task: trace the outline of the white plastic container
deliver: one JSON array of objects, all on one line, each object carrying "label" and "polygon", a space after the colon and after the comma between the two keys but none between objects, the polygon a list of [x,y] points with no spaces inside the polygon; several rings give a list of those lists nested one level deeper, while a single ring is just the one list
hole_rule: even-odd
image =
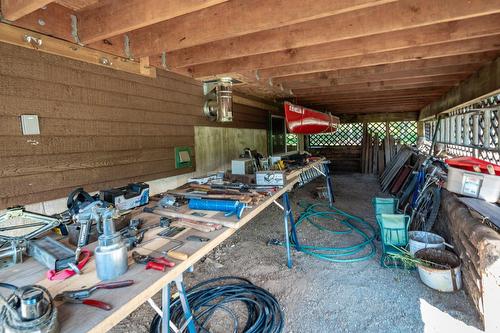
[{"label": "white plastic container", "polygon": [[422,231],[408,231],[409,239],[409,249],[411,254],[414,255],[418,251],[425,248],[432,248],[445,249],[445,242],[444,238],[436,234],[428,232]]},{"label": "white plastic container", "polygon": [[451,267],[450,269],[429,267],[417,264],[418,272],[421,280],[424,284],[433,289],[444,292],[452,292],[460,290],[462,286],[461,271],[460,259],[453,253],[449,251],[439,249],[427,248],[418,251],[415,255],[416,258],[426,260],[440,264],[447,264]]},{"label": "white plastic container", "polygon": [[471,197],[479,198],[489,202],[497,202],[500,198],[500,176],[468,171],[461,169],[448,166],[448,175],[446,185],[448,191]]}]

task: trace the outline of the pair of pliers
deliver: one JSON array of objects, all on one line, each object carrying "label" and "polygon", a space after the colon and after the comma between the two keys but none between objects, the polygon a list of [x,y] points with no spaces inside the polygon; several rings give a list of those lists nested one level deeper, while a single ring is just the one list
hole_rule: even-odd
[{"label": "pair of pliers", "polygon": [[142,255],[135,251],[132,252],[132,257],[135,262],[140,264],[144,264],[146,265],[145,269],[152,269],[160,271],[165,271],[167,267],[174,267],[175,263],[170,261],[167,259],[163,257],[154,257],[147,255]]},{"label": "pair of pliers", "polygon": [[70,303],[82,304],[95,307],[101,309],[109,311],[113,308],[110,304],[97,300],[88,298],[95,290],[100,289],[113,289],[127,287],[133,284],[135,282],[132,280],[123,280],[125,281],[120,281],[104,283],[100,283],[88,288],[78,290],[64,291],[54,297],[55,301],[62,301]]}]

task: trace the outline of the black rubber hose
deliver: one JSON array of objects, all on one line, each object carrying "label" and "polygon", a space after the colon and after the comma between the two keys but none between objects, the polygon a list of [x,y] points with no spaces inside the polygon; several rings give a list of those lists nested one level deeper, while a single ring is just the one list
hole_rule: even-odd
[{"label": "black rubber hose", "polygon": [[[266,290],[256,286],[246,279],[237,277],[227,276],[204,281],[187,290],[186,292],[189,304],[193,314],[196,327],[198,332],[209,332],[207,326],[214,313],[219,310],[227,314],[232,322],[233,326],[233,332],[239,332],[241,327],[243,327],[243,332],[250,333],[279,333],[283,331],[284,325],[284,316],[280,306],[275,297]],[[184,314],[179,297],[170,305],[171,320],[177,327],[181,327],[185,322]],[[231,303],[243,303],[247,311],[246,320],[243,324],[241,321],[241,314],[237,314],[231,307]],[[150,328],[150,333],[157,333],[161,332],[161,317],[157,314],[153,319]]]}]

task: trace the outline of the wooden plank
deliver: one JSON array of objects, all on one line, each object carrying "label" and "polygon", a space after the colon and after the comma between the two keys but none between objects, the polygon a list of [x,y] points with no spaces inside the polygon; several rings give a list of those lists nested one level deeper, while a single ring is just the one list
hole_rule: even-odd
[{"label": "wooden plank", "polygon": [[[120,179],[137,177],[160,173],[167,175],[172,175],[179,174],[179,170],[175,170],[175,161],[172,159],[165,160],[133,163],[121,165],[106,166],[92,169],[91,171],[75,169],[54,173],[39,173],[35,175],[28,175],[12,177],[4,177],[0,178],[0,184],[3,190],[0,194],[0,198],[8,198],[11,196],[19,196],[27,194],[53,190],[61,188],[74,187],[78,187],[84,184],[91,184],[111,181]],[[187,172],[183,169],[182,172]]]},{"label": "wooden plank", "polygon": [[[4,75],[0,81],[0,90],[3,95],[37,98],[43,100],[54,100],[86,104],[144,110],[160,112],[164,111],[167,102],[172,102],[180,104],[178,109],[182,109],[182,104],[187,105],[201,106],[202,98],[177,92],[172,92],[168,93],[168,99],[164,100],[146,97],[129,95],[115,92],[108,92],[100,90],[70,85],[65,85],[43,81],[39,81]],[[25,87],[31,87],[31,89],[25,89]]]},{"label": "wooden plank", "polygon": [[[494,51],[500,49],[498,42],[499,35],[485,37],[463,41],[445,43],[427,46],[420,46],[399,50],[364,55],[360,56],[336,59],[324,61],[295,65],[282,66],[274,68],[260,70],[259,74],[262,80],[266,80],[270,77],[278,77],[290,75],[311,73],[348,68],[374,66],[384,64],[423,59],[429,59],[433,58],[479,52]],[[195,72],[195,77],[198,77]]]},{"label": "wooden plank", "polygon": [[367,106],[343,108],[329,105],[328,103],[323,106],[330,112],[335,115],[342,114],[370,113],[375,112],[381,113],[390,112],[416,112],[421,109],[420,105],[414,105],[406,106],[394,105],[386,106],[382,105],[378,106]]},{"label": "wooden plank", "polygon": [[235,94],[233,94],[233,103],[240,104],[253,107],[264,110],[272,110],[277,111],[278,107],[275,105],[273,105],[261,102]]},{"label": "wooden plank", "polygon": [[[106,132],[106,136],[129,136],[132,138],[143,136],[149,137],[154,136],[190,136],[193,132],[192,124],[188,125],[166,124],[147,124],[141,123],[137,124],[128,122],[109,122],[86,120],[75,121],[66,119],[43,118],[39,119],[42,136],[99,136]],[[0,133],[4,136],[9,136],[14,137],[23,135],[21,131],[19,117],[14,117],[0,116]]]},{"label": "wooden plank", "polygon": [[54,1],[52,0],[1,0],[1,7],[2,15],[6,20],[14,21]]},{"label": "wooden plank", "polygon": [[84,9],[90,7],[95,8],[99,2],[99,0],[56,0],[57,3],[76,11]]},{"label": "wooden plank", "polygon": [[[471,66],[471,72],[475,67],[493,60],[498,56],[498,50],[481,53],[462,54],[451,56],[440,57],[429,59],[423,59],[393,63],[347,69],[342,69],[318,73],[300,74],[289,76],[272,78],[274,83],[283,83],[289,81],[330,81],[343,78],[359,77],[360,78],[369,78],[376,81],[405,77],[403,74],[419,72],[423,75],[427,74],[450,74],[447,70],[454,66]],[[403,75],[396,75],[400,73]]]},{"label": "wooden plank", "polygon": [[114,36],[172,19],[172,18],[184,15],[226,2],[228,0],[185,0],[181,2],[174,0],[143,0],[139,1],[133,0],[122,0],[118,1],[108,1],[99,7],[81,11],[77,14],[79,22],[79,35],[83,43],[87,44],[110,38]]},{"label": "wooden plank", "polygon": [[[430,0],[403,0],[396,2],[364,9],[284,27],[250,34],[236,38],[228,39],[208,44],[203,46],[203,52],[207,58],[220,60],[294,49],[331,42],[397,31],[464,19],[499,13],[500,5],[494,0],[469,2],[462,0],[447,0],[438,2]],[[160,54],[165,48],[157,51],[151,48],[144,53],[155,52],[152,54]],[[204,73],[197,73],[194,77],[201,77]]]},{"label": "wooden plank", "polygon": [[498,58],[493,62],[485,66],[467,80],[463,82],[458,86],[449,91],[443,98],[427,106],[421,110],[419,120],[427,119],[441,112],[460,107],[460,105],[464,105],[473,100],[479,98],[484,95],[488,95],[496,91],[499,93],[500,81],[500,58]]},{"label": "wooden plank", "polygon": [[[256,32],[294,24],[378,5],[389,2],[394,0],[341,0],[337,1],[323,0],[318,0],[313,3],[306,3],[300,0],[294,0],[274,2],[263,0],[233,0],[209,8],[174,18],[140,29],[133,31],[128,34],[131,41],[132,53],[137,57],[157,55],[165,51],[170,51],[192,46],[249,34]],[[109,38],[110,44],[97,43],[97,47],[102,47],[114,54],[123,54],[122,45],[122,37]],[[224,22],[233,22],[237,20],[238,24],[220,24]]]},{"label": "wooden plank", "polygon": [[15,156],[26,156],[60,154],[82,153],[87,152],[99,152],[120,151],[163,148],[164,149],[171,148],[177,146],[194,146],[194,136],[160,136],[156,137],[148,136],[133,138],[129,136],[117,136],[113,137],[101,135],[97,136],[78,137],[74,136],[32,137],[12,137],[0,136],[0,157]]},{"label": "wooden plank", "polygon": [[[286,86],[292,89],[310,87],[310,82],[314,82],[314,87],[333,87],[352,84],[375,82],[381,80],[390,84],[390,80],[421,79],[427,79],[431,80],[436,77],[440,81],[442,76],[455,75],[469,76],[483,65],[481,64],[467,64],[469,65],[450,66],[439,68],[425,68],[418,70],[399,71],[390,73],[380,74],[372,74],[342,77],[334,73],[332,75],[324,73],[316,74],[307,74],[285,77],[286,82]],[[299,81],[294,80],[300,77]]]},{"label": "wooden plank", "polygon": [[23,175],[29,175],[80,169],[92,169],[101,167],[122,165],[134,163],[157,161],[174,160],[174,150],[171,146],[170,148],[162,148],[122,151],[90,152],[67,154],[58,154],[56,153],[48,155],[37,155],[6,157],[2,157],[1,164],[0,177],[11,177]]},{"label": "wooden plank", "polygon": [[494,35],[500,33],[500,13],[479,17],[423,26],[384,33],[342,40],[330,41],[332,34],[328,34],[323,37],[329,41],[303,47],[289,48],[277,51],[245,56],[233,53],[238,51],[231,48],[220,50],[224,54],[218,54],[212,51],[217,51],[216,42],[167,53],[168,65],[173,68],[185,67],[203,75],[252,70],[324,60],[356,56],[401,49],[411,47],[429,45]]},{"label": "wooden plank", "polygon": [[[0,94],[2,101],[0,105],[0,116],[18,116],[22,114],[37,114],[39,117],[72,120],[87,120],[117,122],[142,123],[149,124],[168,124],[191,125],[199,122],[202,117],[199,106],[192,106],[169,102],[165,102],[165,109],[161,112],[127,108],[75,103],[70,102],[47,100],[40,100],[35,104],[31,98],[27,97],[19,97],[12,95],[4,95]],[[241,112],[234,115],[236,119],[248,120],[246,114]],[[181,107],[184,114],[180,114],[176,113]],[[258,117],[257,113],[254,117]]]},{"label": "wooden plank", "polygon": [[464,77],[461,75],[443,76],[437,81],[435,77],[430,80],[427,78],[420,79],[402,80],[379,81],[366,83],[347,85],[343,85],[342,87],[319,87],[296,89],[293,90],[295,96],[301,97],[342,94],[344,95],[361,94],[378,94],[405,91],[417,91],[421,89],[432,88],[436,90],[449,90],[450,87],[458,84],[457,81]]},{"label": "wooden plank", "polygon": [[[71,43],[16,27],[1,22],[0,27],[0,41],[3,42],[16,45],[27,48],[33,48],[39,51],[66,57],[73,59],[90,63],[96,65],[123,71],[135,74],[144,75],[141,72],[139,63],[118,57],[112,54],[106,53],[88,48],[82,47],[76,44]],[[42,42],[42,45],[33,45],[24,40],[27,35],[33,37]]]}]

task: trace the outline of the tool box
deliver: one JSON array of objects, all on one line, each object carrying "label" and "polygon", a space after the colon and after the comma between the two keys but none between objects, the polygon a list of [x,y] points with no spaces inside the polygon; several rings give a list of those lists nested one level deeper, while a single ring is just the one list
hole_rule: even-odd
[{"label": "tool box", "polygon": [[124,187],[117,188],[104,190],[100,191],[100,200],[113,204],[117,209],[122,210],[127,210],[143,205],[147,204],[149,201],[149,185],[145,183],[131,183]]},{"label": "tool box", "polygon": [[286,176],[284,171],[259,171],[257,172],[256,173],[256,185],[261,185],[280,186],[284,186],[286,183]]}]

